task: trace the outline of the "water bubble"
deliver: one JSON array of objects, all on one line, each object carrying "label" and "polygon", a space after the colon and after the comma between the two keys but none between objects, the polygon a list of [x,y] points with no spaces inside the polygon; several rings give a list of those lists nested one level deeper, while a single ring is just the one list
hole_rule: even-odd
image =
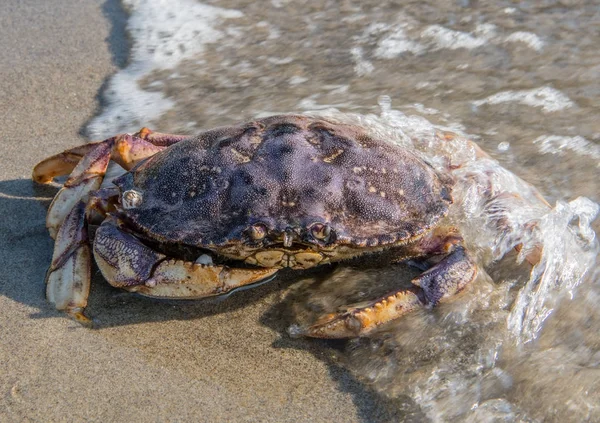
[{"label": "water bubble", "polygon": [[497,149],[502,152],[507,152],[510,147],[510,143],[508,142],[502,142],[498,144]]}]

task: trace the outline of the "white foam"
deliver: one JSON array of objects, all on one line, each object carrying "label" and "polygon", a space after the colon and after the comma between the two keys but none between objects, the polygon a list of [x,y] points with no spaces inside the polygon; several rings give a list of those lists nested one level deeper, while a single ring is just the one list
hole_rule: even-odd
[{"label": "white foam", "polygon": [[317,110],[322,111],[332,109],[344,108],[347,109],[355,108],[357,107],[347,103],[321,104],[318,104],[317,99],[322,96],[318,94],[313,94],[308,97],[301,99],[297,104],[297,108],[300,110]]},{"label": "white foam", "polygon": [[309,81],[309,78],[308,78],[295,75],[288,80],[288,83],[291,85],[298,85],[306,82]]},{"label": "white foam", "polygon": [[[495,24],[487,23],[481,23],[475,26],[472,31],[466,32],[450,29],[440,25],[429,25],[416,34],[419,23],[407,16],[400,14],[393,25],[379,22],[371,23],[363,33],[352,38],[356,44],[350,51],[355,63],[355,72],[360,76],[368,75],[374,71],[374,66],[372,62],[364,58],[366,49],[368,51],[374,43],[376,47],[373,52],[373,57],[386,60],[394,59],[406,53],[422,55],[446,49],[451,50],[465,49],[470,50],[489,45],[500,46],[507,43],[522,43],[536,51],[542,50],[544,43],[536,34],[522,31],[516,32],[505,37],[499,35]],[[458,69],[465,69],[469,66],[467,62],[459,65]]]},{"label": "white foam", "polygon": [[534,107],[541,107],[544,112],[554,112],[566,109],[575,106],[574,102],[561,92],[551,87],[546,86],[529,90],[513,91],[512,90],[500,92],[481,100],[471,102],[475,106],[480,106],[485,104],[494,105],[509,102],[515,102]]},{"label": "white foam", "polygon": [[510,143],[505,141],[504,142],[500,142],[497,147],[498,151],[505,152],[509,150],[510,148]]},{"label": "white foam", "polygon": [[477,26],[474,32],[470,33],[452,30],[439,25],[431,25],[421,32],[421,37],[430,40],[433,44],[435,49],[449,49],[453,50],[463,48],[468,49],[472,49],[483,46],[491,40],[495,33],[495,26],[491,24],[483,24]]},{"label": "white foam", "polygon": [[373,64],[369,61],[363,58],[363,50],[359,47],[355,47],[351,49],[351,53],[355,63],[354,70],[358,76],[362,76],[367,75],[373,72],[374,68]]},{"label": "white foam", "polygon": [[579,136],[574,136],[544,135],[535,139],[532,143],[539,145],[539,149],[541,153],[546,154],[565,155],[565,151],[569,150],[576,153],[599,161],[598,165],[600,168],[600,146],[592,143],[583,137]]},{"label": "white foam", "polygon": [[[559,200],[554,208],[546,214],[535,220],[536,229],[533,235],[537,242],[543,245],[540,261],[533,267],[528,283],[520,290],[507,321],[509,331],[521,342],[529,342],[535,339],[542,328],[544,322],[557,306],[563,293],[571,293],[584,280],[584,276],[593,269],[598,251],[595,233],[590,225],[597,215],[600,209],[599,205],[585,197],[580,197],[568,203]],[[524,249],[530,247],[529,241],[524,244]],[[574,221],[578,222],[577,226],[573,225]]]},{"label": "white foam", "polygon": [[419,113],[429,115],[433,115],[440,114],[440,111],[436,109],[427,107],[420,103],[415,103],[407,105],[403,106],[406,108],[410,108],[415,110]]},{"label": "white foam", "polygon": [[511,34],[504,40],[507,42],[517,42],[524,43],[531,48],[537,51],[541,51],[544,45],[543,41],[535,34],[530,32],[519,31]]},{"label": "white foam", "polygon": [[374,55],[377,57],[385,59],[390,59],[398,56],[403,53],[408,52],[415,54],[419,54],[425,50],[425,47],[417,42],[409,39],[405,32],[406,25],[398,25],[387,35],[378,42]]},{"label": "white foam", "polygon": [[174,105],[172,100],[164,97],[162,93],[143,90],[139,86],[140,80],[155,70],[175,68],[182,60],[195,58],[202,53],[206,44],[215,42],[226,35],[214,28],[221,19],[236,18],[243,16],[242,12],[205,5],[192,0],[122,0],[130,15],[127,26],[132,39],[132,44],[129,65],[112,77],[105,95],[108,105],[102,113],[91,122],[88,128],[90,135],[96,138],[104,138],[119,132],[133,131],[159,117]]}]

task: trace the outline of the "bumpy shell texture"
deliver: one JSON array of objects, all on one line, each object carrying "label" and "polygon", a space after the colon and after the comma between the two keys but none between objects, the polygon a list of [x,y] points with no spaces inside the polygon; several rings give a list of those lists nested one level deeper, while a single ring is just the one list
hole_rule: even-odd
[{"label": "bumpy shell texture", "polygon": [[332,235],[327,243],[361,246],[385,245],[410,240],[434,226],[447,212],[451,200],[451,182],[436,173],[433,168],[410,152],[381,140],[372,139],[359,126],[343,125],[304,116],[282,115],[259,120],[241,125],[214,129],[177,144],[157,154],[114,182],[122,192],[133,189],[142,195],[142,202],[135,208],[126,210],[126,219],[143,233],[155,239],[200,247],[230,244],[246,240],[249,226],[263,223],[268,233],[265,242],[288,230],[292,230],[301,241],[318,245],[323,242],[310,237],[310,227],[317,223],[329,225]]}]

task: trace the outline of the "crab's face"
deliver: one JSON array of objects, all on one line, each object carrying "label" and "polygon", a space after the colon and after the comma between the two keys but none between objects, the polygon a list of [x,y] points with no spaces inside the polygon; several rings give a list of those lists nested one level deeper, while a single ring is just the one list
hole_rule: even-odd
[{"label": "crab's face", "polygon": [[335,229],[324,223],[314,223],[305,228],[297,227],[289,227],[282,231],[273,230],[263,223],[256,223],[247,228],[241,240],[235,240],[217,248],[214,253],[231,259],[242,260],[248,264],[264,267],[306,269],[322,264],[353,257],[361,254],[366,250],[372,250],[374,247],[357,247],[350,245],[340,245],[337,241]]}]

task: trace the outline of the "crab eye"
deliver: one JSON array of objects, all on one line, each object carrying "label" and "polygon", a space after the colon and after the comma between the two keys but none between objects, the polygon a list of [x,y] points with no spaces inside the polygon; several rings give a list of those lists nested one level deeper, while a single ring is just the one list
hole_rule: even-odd
[{"label": "crab eye", "polygon": [[318,223],[314,223],[310,228],[310,232],[312,236],[316,239],[323,241],[327,241],[329,238],[331,233],[331,229],[330,226],[324,224]]},{"label": "crab eye", "polygon": [[142,194],[134,190],[128,190],[122,193],[122,202],[123,208],[128,209],[135,208],[140,206],[142,202]]},{"label": "crab eye", "polygon": [[264,239],[267,233],[267,228],[262,224],[255,224],[251,226],[250,226],[247,231],[248,235],[252,240],[257,241]]}]

